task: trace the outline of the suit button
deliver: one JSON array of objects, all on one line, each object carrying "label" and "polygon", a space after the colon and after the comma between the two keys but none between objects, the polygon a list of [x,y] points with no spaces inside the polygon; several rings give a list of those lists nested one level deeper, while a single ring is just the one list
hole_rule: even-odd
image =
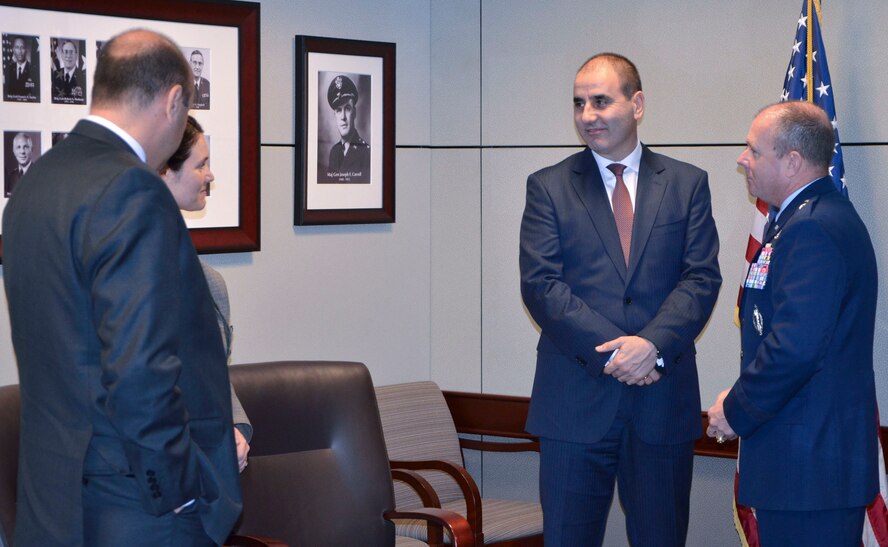
[{"label": "suit button", "polygon": [[146,475],[150,477],[152,477],[155,475],[155,471],[150,469],[146,471]]},{"label": "suit button", "polygon": [[576,356],[575,359],[578,365],[579,364],[581,366],[586,366],[587,362],[580,356]]},{"label": "suit button", "polygon": [[626,305],[630,305],[632,302],[632,301],[631,297],[626,297],[624,300],[624,304]]}]

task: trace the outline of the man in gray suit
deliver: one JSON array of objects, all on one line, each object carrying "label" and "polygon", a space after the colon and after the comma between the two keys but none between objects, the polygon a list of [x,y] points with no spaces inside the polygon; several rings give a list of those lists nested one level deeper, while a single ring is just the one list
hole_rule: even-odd
[{"label": "man in gray suit", "polygon": [[104,45],[97,61],[90,116],[78,123],[67,138],[41,157],[28,172],[7,205],[3,220],[4,276],[22,395],[22,427],[15,545],[27,546],[213,545],[223,543],[241,510],[226,358],[210,292],[177,204],[156,171],[177,147],[183,133],[193,88],[188,64],[173,41],[152,32],[141,30],[122,33]]},{"label": "man in gray suit", "polygon": [[636,67],[625,57],[609,53],[594,56],[581,67],[574,80],[574,115],[576,127],[588,148],[529,176],[520,241],[521,292],[526,306],[541,329],[527,431],[540,437],[540,485],[546,545],[601,545],[616,480],[625,514],[629,539],[632,546],[680,546],[686,541],[693,459],[693,441],[701,435],[700,408],[694,341],[711,314],[721,282],[717,259],[718,239],[711,211],[707,173],[693,166],[653,152],[639,142],[637,126],[644,113],[645,99]]}]

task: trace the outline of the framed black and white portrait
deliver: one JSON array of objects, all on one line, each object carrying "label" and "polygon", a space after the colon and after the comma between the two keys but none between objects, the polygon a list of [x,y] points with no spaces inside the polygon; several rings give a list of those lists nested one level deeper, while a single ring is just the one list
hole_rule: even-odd
[{"label": "framed black and white portrait", "polygon": [[14,102],[40,103],[40,72],[39,37],[25,34],[2,33],[2,55],[3,77],[3,101]]},{"label": "framed black and white portrait", "polygon": [[386,223],[395,222],[394,150],[395,118],[395,44],[296,35],[296,125],[297,129],[294,225],[331,224]]},{"label": "framed black and white portrait", "polygon": [[[0,131],[8,141],[0,158],[0,170],[8,181],[0,198],[0,217],[14,186],[19,157],[12,152],[12,139],[23,127],[31,137],[34,157],[56,145],[75,124],[90,113],[95,68],[106,40],[125,30],[139,27],[165,34],[181,46],[181,50],[198,82],[194,115],[212,139],[211,149],[214,178],[209,206],[201,213],[182,213],[197,252],[239,252],[259,250],[260,207],[259,196],[259,3],[193,0],[153,0],[149,2],[122,2],[115,0],[0,0],[0,31],[2,35],[3,73],[3,99],[0,103]],[[21,72],[35,85],[17,88],[7,76]],[[210,96],[209,82],[216,87]]]}]

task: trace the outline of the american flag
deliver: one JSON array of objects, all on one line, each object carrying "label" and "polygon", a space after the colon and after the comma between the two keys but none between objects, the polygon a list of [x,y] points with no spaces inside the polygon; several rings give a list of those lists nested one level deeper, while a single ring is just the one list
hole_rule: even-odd
[{"label": "american flag", "polygon": [[[799,100],[813,103],[821,107],[832,121],[836,143],[829,173],[837,189],[848,196],[844,175],[844,166],[838,130],[833,91],[821,31],[821,17],[820,0],[803,0],[802,10],[798,20],[789,63],[780,97],[781,101]],[[888,495],[883,454],[879,443],[880,492],[868,507],[861,544],[867,547],[888,547],[888,509],[885,504]],[[734,508],[734,521],[743,547],[760,547],[754,510],[736,502],[738,477],[735,473]],[[746,269],[760,246],[769,205],[757,199],[753,223],[746,250]],[[743,286],[742,281],[738,297],[738,307],[742,297]]]},{"label": "american flag", "polygon": [[[835,133],[836,146],[829,172],[836,186],[847,198],[844,174],[844,165],[839,135],[833,93],[820,26],[820,0],[804,0],[794,39],[789,63],[780,97],[780,101],[797,100],[811,102],[823,108],[831,120]],[[755,213],[746,248],[744,274],[748,271],[750,262],[760,246],[768,213],[768,205],[757,198]],[[744,275],[741,280],[737,303],[738,309],[742,296]],[[812,10],[816,12],[814,17],[808,17]]]}]

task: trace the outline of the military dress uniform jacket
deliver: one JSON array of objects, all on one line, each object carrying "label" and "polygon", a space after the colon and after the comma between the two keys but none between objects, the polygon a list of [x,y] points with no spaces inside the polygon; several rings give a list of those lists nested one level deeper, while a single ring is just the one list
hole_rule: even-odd
[{"label": "military dress uniform jacket", "polygon": [[873,343],[877,285],[876,262],[871,240],[853,205],[836,190],[830,177],[821,178],[803,190],[784,210],[764,238],[763,246],[754,258],[746,280],[740,312],[742,323],[741,375],[724,402],[726,420],[740,437],[738,502],[764,510],[825,510],[864,506],[871,502],[879,487],[877,473],[877,418],[873,366]]},{"label": "military dress uniform jacket", "polygon": [[5,80],[5,86],[4,90],[7,98],[10,96],[18,98],[39,97],[39,87],[34,79],[33,66],[30,62],[25,62],[23,72],[19,76],[17,63],[11,61],[7,64],[4,76]]},{"label": "military dress uniform jacket", "polygon": [[328,169],[334,178],[349,178],[351,182],[369,182],[370,176],[370,146],[355,131],[350,139],[349,146],[347,152],[342,142],[337,142],[330,150],[328,165]]},{"label": "military dress uniform jacket", "polygon": [[87,95],[87,85],[85,71],[79,67],[75,68],[69,80],[65,80],[65,73],[64,69],[60,69],[55,72],[53,76],[53,99],[57,99],[65,102],[72,102],[80,104],[85,104]]}]

